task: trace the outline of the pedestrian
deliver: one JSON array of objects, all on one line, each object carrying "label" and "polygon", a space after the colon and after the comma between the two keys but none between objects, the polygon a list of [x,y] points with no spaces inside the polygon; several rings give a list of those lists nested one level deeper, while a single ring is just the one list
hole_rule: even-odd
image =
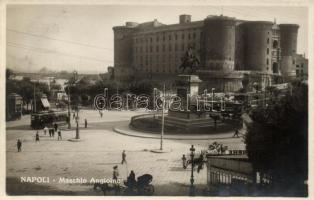
[{"label": "pedestrian", "polygon": [[75,119],[75,113],[73,113],[73,119]]},{"label": "pedestrian", "polygon": [[236,129],[234,134],[233,137],[239,137],[239,133],[238,129]]},{"label": "pedestrian", "polygon": [[56,123],[54,123],[54,128],[56,132],[58,129],[58,124]]},{"label": "pedestrian", "polygon": [[52,136],[54,139],[55,129],[54,128],[51,129]]},{"label": "pedestrian", "polygon": [[45,126],[44,129],[44,134],[45,136],[48,130],[47,126]]},{"label": "pedestrian", "polygon": [[121,164],[127,163],[126,160],[126,155],[125,150],[123,150],[122,155],[122,159]]},{"label": "pedestrian", "polygon": [[183,168],[186,169],[187,168],[186,164],[186,160],[187,160],[185,156],[185,154],[183,154],[182,159]]},{"label": "pedestrian", "polygon": [[113,176],[114,184],[113,182],[114,186],[115,195],[118,194],[119,189],[118,186],[119,188],[118,184],[118,180],[119,174],[118,167],[117,165],[113,167]]},{"label": "pedestrian", "polygon": [[85,128],[87,128],[87,119],[85,119]]},{"label": "pedestrian", "polygon": [[52,137],[52,130],[53,129],[49,128],[49,136]]},{"label": "pedestrian", "polygon": [[136,183],[135,174],[133,170],[131,170],[130,174],[127,179],[127,186],[131,189],[133,189],[135,187]]},{"label": "pedestrian", "polygon": [[58,141],[59,139],[62,140],[61,131],[59,128],[58,133]]},{"label": "pedestrian", "polygon": [[18,139],[17,142],[17,146],[18,152],[21,152],[22,143],[20,139]]},{"label": "pedestrian", "polygon": [[35,141],[38,142],[39,142],[39,135],[37,130],[35,137]]}]

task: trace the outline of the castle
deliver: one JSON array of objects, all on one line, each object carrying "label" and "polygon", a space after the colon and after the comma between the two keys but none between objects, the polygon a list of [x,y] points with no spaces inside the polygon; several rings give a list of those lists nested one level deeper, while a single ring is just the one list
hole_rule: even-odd
[{"label": "castle", "polygon": [[139,79],[147,79],[165,81],[171,82],[182,71],[179,67],[182,62],[181,58],[190,46],[194,54],[199,58],[200,62],[197,73],[202,81],[202,87],[205,89],[216,88],[216,91],[231,92],[244,88],[251,90],[254,84],[259,84],[263,88],[273,84],[285,82],[297,77],[306,77],[307,73],[307,60],[296,52],[297,46],[298,24],[276,24],[275,22],[263,21],[246,21],[224,16],[209,16],[201,21],[191,21],[191,15],[179,15],[179,24],[166,25],[161,23],[156,20],[149,22],[139,24],[134,22],[126,22],[126,26],[117,26],[113,27],[114,35],[114,75],[116,80],[121,81],[126,81],[132,78]]}]

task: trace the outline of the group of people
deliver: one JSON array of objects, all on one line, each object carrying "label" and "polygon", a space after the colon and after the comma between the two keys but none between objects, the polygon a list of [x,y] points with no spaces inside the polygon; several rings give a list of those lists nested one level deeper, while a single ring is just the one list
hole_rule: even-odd
[{"label": "group of people", "polygon": [[[76,119],[74,120],[78,120],[78,115],[75,114],[75,111],[73,114],[73,120]],[[88,123],[87,119],[84,119],[84,127],[87,128],[88,124]]]},{"label": "group of people", "polygon": [[[58,129],[58,124],[55,123],[53,126],[55,127],[51,128],[48,128],[46,125],[43,130],[44,131],[44,135],[48,134],[46,133],[48,132],[50,137],[54,137],[56,131],[58,134],[58,140],[62,140],[61,131],[62,130]],[[39,139],[38,130],[36,136],[36,142],[37,141],[39,141]],[[38,134],[38,137],[37,136]],[[37,139],[38,138],[38,140]]]},{"label": "group of people", "polygon": [[[61,131],[58,127],[58,124],[54,123],[53,128],[48,128],[46,125],[43,130],[45,136],[46,134],[47,136],[47,132],[48,132],[50,137],[54,137],[55,132],[59,133],[58,134],[58,138],[56,139],[61,140],[62,140],[62,136]],[[22,140],[18,138],[17,141],[17,148],[18,152],[21,152],[22,150]],[[39,131],[37,130],[34,139],[35,137],[35,142],[40,142]]]}]

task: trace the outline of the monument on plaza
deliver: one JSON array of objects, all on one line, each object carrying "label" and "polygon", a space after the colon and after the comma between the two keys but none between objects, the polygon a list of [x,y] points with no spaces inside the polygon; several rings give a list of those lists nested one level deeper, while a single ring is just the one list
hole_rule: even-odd
[{"label": "monument on plaza", "polygon": [[[197,57],[193,54],[191,46],[189,48],[182,58],[182,63],[179,68],[182,69],[181,74],[177,75],[175,87],[176,89],[176,97],[179,98],[180,106],[172,104],[169,106],[167,115],[158,116],[154,115],[153,121],[156,120],[157,124],[150,122],[156,126],[151,129],[157,132],[158,128],[164,125],[166,132],[191,133],[210,133],[212,132],[230,130],[230,126],[220,119],[220,113],[213,110],[214,104],[213,92],[212,95],[212,99],[210,103],[207,99],[207,91],[205,94],[201,91],[199,89],[202,82],[197,72],[200,63]],[[146,118],[142,116],[139,118],[135,117],[131,119],[130,127],[140,131],[143,127],[146,119],[147,121],[150,116],[148,114]],[[144,131],[151,131],[146,126]],[[142,123],[136,123],[138,122],[142,120]],[[219,130],[215,129],[219,126]]]}]

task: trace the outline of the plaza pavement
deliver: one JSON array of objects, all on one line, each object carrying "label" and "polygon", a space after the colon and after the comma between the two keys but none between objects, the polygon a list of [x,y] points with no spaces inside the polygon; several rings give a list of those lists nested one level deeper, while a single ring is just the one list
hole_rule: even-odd
[{"label": "plaza pavement", "polygon": [[[188,195],[188,191],[191,169],[183,170],[181,160],[182,154],[189,154],[190,144],[194,144],[197,153],[206,148],[214,141],[221,142],[230,148],[237,149],[243,149],[244,145],[241,138],[233,138],[190,140],[164,140],[164,149],[171,151],[167,153],[153,153],[149,151],[160,147],[160,140],[148,138],[135,137],[119,134],[113,131],[114,127],[127,126],[131,116],[143,113],[139,112],[111,111],[104,112],[104,116],[101,119],[98,112],[93,110],[84,110],[80,112],[81,125],[80,132],[81,142],[71,142],[67,140],[75,137],[74,123],[71,131],[65,128],[62,132],[62,141],[57,141],[57,135],[52,138],[40,131],[40,142],[35,142],[34,138],[36,131],[27,128],[29,123],[29,116],[24,116],[21,121],[7,122],[6,141],[6,168],[7,178],[18,178],[22,176],[50,176],[50,184],[42,184],[50,187],[46,190],[70,191],[77,195],[102,195],[101,191],[93,191],[92,185],[72,184],[64,184],[58,183],[59,177],[71,178],[82,177],[87,179],[94,178],[112,178],[112,166],[118,165],[120,173],[120,178],[125,180],[130,170],[134,170],[136,177],[147,173],[152,174],[154,178],[152,183],[155,187],[155,195]],[[195,183],[197,187],[198,195],[202,195],[202,190],[206,188],[206,167],[199,173],[195,173]],[[127,158],[127,165],[120,165],[122,150],[126,150]],[[23,143],[22,152],[18,153],[16,147],[16,142],[17,138],[21,138]],[[87,129],[82,128],[85,117],[88,119],[89,125]],[[39,194],[49,193],[49,191],[38,191]]]}]

